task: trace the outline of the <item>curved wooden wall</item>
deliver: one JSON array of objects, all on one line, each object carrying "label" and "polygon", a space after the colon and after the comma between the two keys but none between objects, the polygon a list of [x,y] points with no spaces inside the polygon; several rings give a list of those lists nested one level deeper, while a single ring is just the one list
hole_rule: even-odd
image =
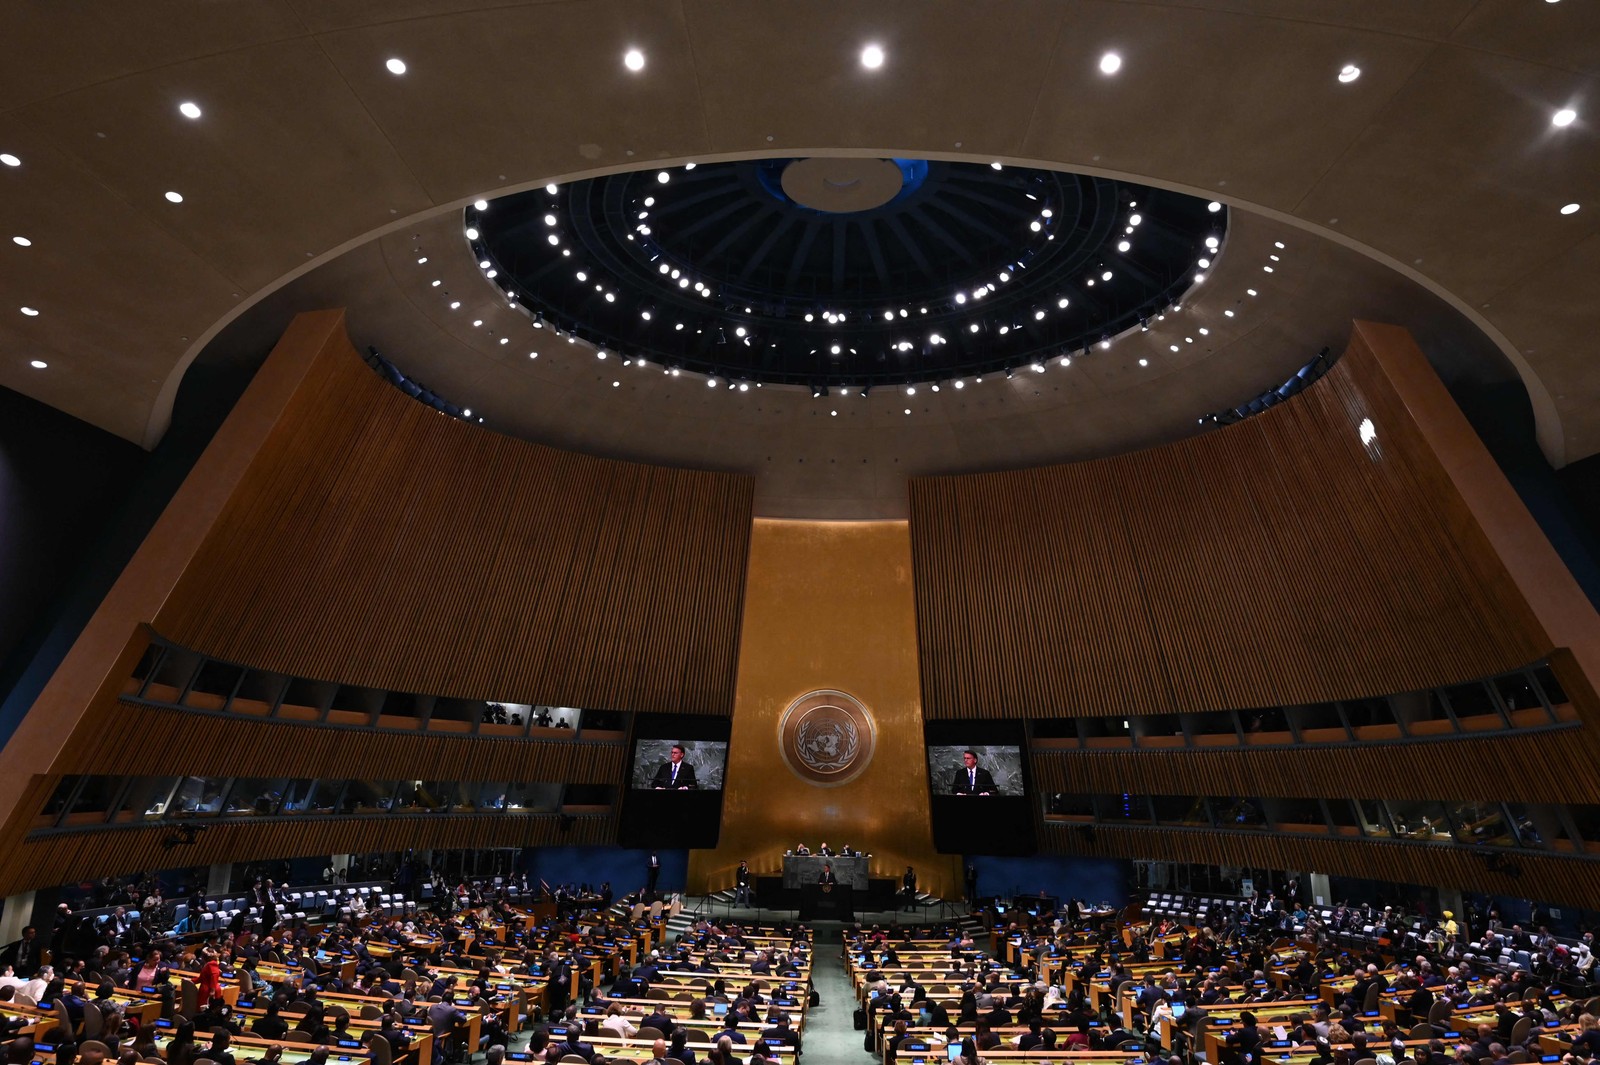
[{"label": "curved wooden wall", "polygon": [[730,714],[753,499],[753,478],[614,461],[533,445],[443,415],[393,389],[363,364],[342,333],[318,357],[171,594],[151,623],[174,641],[209,655],[291,675],[442,696],[630,710]]},{"label": "curved wooden wall", "polygon": [[[1403,883],[1429,885],[1592,907],[1600,897],[1600,862],[1567,859],[1534,853],[1478,850],[1463,847],[1370,840],[1351,840],[1244,832],[1096,826],[1091,834],[1078,826],[1046,824],[1041,835],[1041,850],[1049,853],[1099,855],[1172,862],[1282,870],[1314,871],[1333,875]],[[1496,856],[1507,860],[1521,872],[1518,876],[1489,869],[1487,859]]]},{"label": "curved wooden wall", "polygon": [[[1533,662],[1551,650],[1550,641],[1375,358],[1363,344],[1352,350],[1307,392],[1246,421],[1157,449],[1103,460],[1005,473],[912,479],[910,493],[923,699],[929,718],[1110,715],[1298,704],[1401,692],[1483,676]],[[1357,427],[1369,417],[1377,428],[1376,442],[1363,446]]]},{"label": "curved wooden wall", "polygon": [[263,775],[303,778],[345,778],[381,770],[385,778],[478,781],[594,783],[618,784],[626,778],[626,745],[484,736],[464,737],[386,732],[372,729],[275,721],[120,703],[95,726],[85,728],[55,769],[63,774],[224,776]]},{"label": "curved wooden wall", "polygon": [[[1600,761],[1600,742],[1593,729],[1577,724],[1558,729],[1492,737],[1293,747],[1269,749],[1106,751],[1032,751],[1033,785],[1045,792],[1268,796],[1278,797],[1497,800],[1535,802],[1600,803],[1600,779],[1591,768]],[[1494,781],[1493,795],[1486,792],[1485,781]]]},{"label": "curved wooden wall", "polygon": [[386,816],[273,819],[257,822],[222,820],[211,823],[192,845],[164,848],[160,843],[174,830],[172,825],[120,827],[60,833],[26,841],[9,849],[8,859],[0,868],[0,891],[7,895],[36,887],[73,882],[81,878],[228,862],[330,854],[559,845],[607,844],[615,842],[615,819],[607,817],[578,816],[565,825],[558,814],[503,816],[425,814],[416,816]]}]

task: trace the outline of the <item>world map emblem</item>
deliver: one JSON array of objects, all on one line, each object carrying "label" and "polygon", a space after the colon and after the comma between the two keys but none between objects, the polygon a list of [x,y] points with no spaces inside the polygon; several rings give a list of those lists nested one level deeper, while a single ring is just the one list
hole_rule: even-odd
[{"label": "world map emblem", "polygon": [[789,769],[802,779],[820,786],[835,786],[853,780],[869,765],[877,742],[874,719],[863,705],[851,695],[835,690],[817,690],[797,698],[782,714],[778,727],[780,751]]}]

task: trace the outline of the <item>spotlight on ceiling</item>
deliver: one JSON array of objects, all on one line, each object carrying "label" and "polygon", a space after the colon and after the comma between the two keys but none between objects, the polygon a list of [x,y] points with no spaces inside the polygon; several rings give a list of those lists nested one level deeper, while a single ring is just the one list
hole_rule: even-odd
[{"label": "spotlight on ceiling", "polygon": [[627,69],[634,72],[641,71],[645,65],[645,57],[642,51],[635,48],[627,51],[624,56],[624,64]]},{"label": "spotlight on ceiling", "polygon": [[1563,108],[1554,113],[1551,120],[1552,124],[1558,127],[1565,127],[1570,125],[1577,119],[1577,112],[1571,108]]},{"label": "spotlight on ceiling", "polygon": [[190,101],[185,101],[180,104],[178,109],[183,116],[192,120],[200,118],[202,114],[201,108],[196,104]]},{"label": "spotlight on ceiling", "polygon": [[1110,75],[1117,73],[1120,69],[1123,61],[1119,54],[1115,52],[1106,52],[1099,61],[1099,69],[1103,74]]},{"label": "spotlight on ceiling", "polygon": [[397,57],[393,57],[386,61],[385,66],[390,73],[397,76],[406,74],[407,66],[403,60]]},{"label": "spotlight on ceiling", "polygon": [[1361,75],[1361,69],[1357,66],[1353,64],[1347,64],[1338,72],[1338,80],[1342,83],[1348,84],[1358,79]]},{"label": "spotlight on ceiling", "polygon": [[662,184],[668,183],[670,180],[670,173],[664,170],[657,173],[657,181]]},{"label": "spotlight on ceiling", "polygon": [[1561,215],[1570,215],[1575,213],[1580,209],[1580,205],[1574,202],[1564,205],[1560,210]]},{"label": "spotlight on ceiling", "polygon": [[882,47],[876,44],[870,44],[863,48],[860,54],[860,61],[863,67],[873,70],[881,68],[885,60],[885,53]]}]

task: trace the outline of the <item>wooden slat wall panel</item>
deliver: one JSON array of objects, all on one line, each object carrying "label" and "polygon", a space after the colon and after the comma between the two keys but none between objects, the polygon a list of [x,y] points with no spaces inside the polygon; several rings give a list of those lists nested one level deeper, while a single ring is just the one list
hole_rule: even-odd
[{"label": "wooden slat wall panel", "polygon": [[194,866],[235,861],[323,854],[558,845],[597,845],[615,843],[614,817],[578,817],[564,829],[557,814],[524,816],[451,816],[341,818],[308,820],[292,819],[256,823],[216,822],[198,836],[196,844],[165,849],[160,845],[172,826],[138,827],[66,833],[23,842],[9,850],[9,859],[0,868],[0,891],[7,895],[34,888],[156,869]]},{"label": "wooden slat wall panel", "polygon": [[379,380],[344,342],[320,356],[310,387],[297,394],[153,625],[164,636],[210,655],[292,675],[445,696],[635,710],[730,714],[753,499],[753,478],[612,461],[533,445],[440,415]]},{"label": "wooden slat wall panel", "polygon": [[[1600,779],[1591,768],[1600,761],[1600,745],[1592,728],[1578,726],[1545,733],[1464,739],[1266,750],[1033,751],[1033,781],[1040,791],[1105,794],[1198,795],[1236,795],[1327,798],[1449,799],[1571,803],[1600,803]],[[1493,780],[1492,794],[1484,789]]]},{"label": "wooden slat wall panel", "polygon": [[305,778],[340,778],[370,775],[379,766],[385,779],[407,779],[620,784],[625,778],[626,752],[623,746],[563,741],[409,734],[205,714],[119,702],[112,712],[84,725],[53,770],[62,774],[156,775],[266,775]]},{"label": "wooden slat wall panel", "polygon": [[1432,885],[1525,898],[1592,908],[1600,903],[1600,862],[1522,852],[1503,856],[1520,868],[1520,877],[1489,871],[1485,852],[1445,846],[1361,840],[1118,827],[1096,827],[1092,835],[1077,827],[1049,824],[1041,837],[1041,849],[1049,853],[1100,855],[1199,864],[1307,871],[1401,883]]},{"label": "wooden slat wall panel", "polygon": [[[929,718],[1112,715],[1308,703],[1416,690],[1521,667],[1553,649],[1535,617],[1369,352],[1354,347],[1320,382],[1301,396],[1241,423],[1155,450],[1085,463],[1022,471],[911,480],[910,500],[924,707]],[[1375,445],[1363,447],[1356,427],[1369,416],[1380,429]]]}]

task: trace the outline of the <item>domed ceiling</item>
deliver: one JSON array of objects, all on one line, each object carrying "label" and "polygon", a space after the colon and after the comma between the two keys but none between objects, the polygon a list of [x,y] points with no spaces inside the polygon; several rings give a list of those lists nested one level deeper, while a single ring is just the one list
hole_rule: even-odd
[{"label": "domed ceiling", "polygon": [[630,357],[739,382],[802,384],[816,389],[930,382],[1005,370],[1089,348],[1161,315],[1204,275],[1226,234],[1222,204],[1107,178],[989,164],[893,159],[779,158],[624,173],[505,197],[468,210],[463,227],[483,270],[510,299],[528,308],[542,325]]}]

